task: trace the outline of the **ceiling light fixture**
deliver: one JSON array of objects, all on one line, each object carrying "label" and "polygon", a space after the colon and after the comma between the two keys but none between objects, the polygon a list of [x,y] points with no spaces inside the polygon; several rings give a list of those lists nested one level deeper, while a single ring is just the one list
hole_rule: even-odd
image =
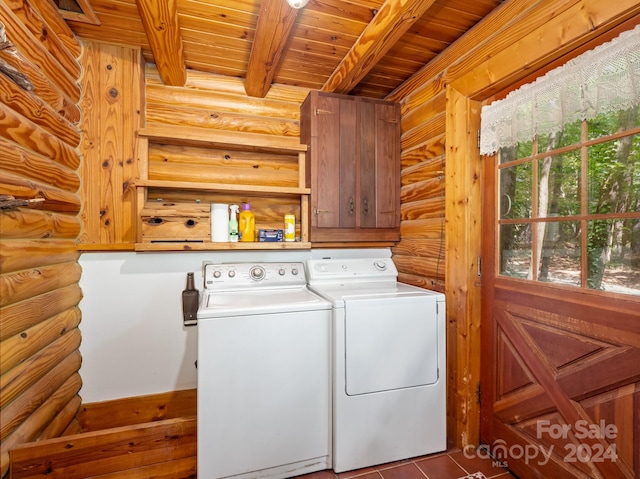
[{"label": "ceiling light fixture", "polygon": [[297,9],[303,8],[308,2],[310,0],[287,0],[287,2],[292,8]]}]

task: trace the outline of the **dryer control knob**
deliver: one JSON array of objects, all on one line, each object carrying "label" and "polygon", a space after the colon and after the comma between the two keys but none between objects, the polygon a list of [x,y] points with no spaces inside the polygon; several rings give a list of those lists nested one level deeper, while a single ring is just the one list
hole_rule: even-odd
[{"label": "dryer control knob", "polygon": [[221,276],[221,272],[219,270],[215,270],[213,274],[214,278],[220,278]]},{"label": "dryer control knob", "polygon": [[278,273],[280,276],[284,276],[286,272],[284,268],[280,268],[278,271]]},{"label": "dryer control knob", "polygon": [[228,276],[231,278],[235,277],[235,272],[234,270],[230,270],[228,273]]},{"label": "dryer control knob", "polygon": [[294,276],[297,275],[298,275],[298,270],[297,268],[293,268],[291,272]]},{"label": "dryer control knob", "polygon": [[378,270],[383,271],[387,269],[387,265],[384,261],[380,260],[378,260],[374,262],[374,265]]}]

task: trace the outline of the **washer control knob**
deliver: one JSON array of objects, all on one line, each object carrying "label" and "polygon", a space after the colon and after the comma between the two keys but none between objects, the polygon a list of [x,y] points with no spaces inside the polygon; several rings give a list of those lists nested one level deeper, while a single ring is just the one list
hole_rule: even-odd
[{"label": "washer control knob", "polygon": [[287,271],[283,268],[281,268],[278,270],[278,274],[281,276],[284,276],[286,272]]},{"label": "washer control knob", "polygon": [[213,274],[214,278],[220,278],[221,276],[221,272],[219,270],[215,270]]},{"label": "washer control knob", "polygon": [[260,266],[255,266],[251,268],[249,273],[252,280],[259,281],[263,279],[265,275],[265,269]]},{"label": "washer control knob", "polygon": [[236,273],[235,272],[234,270],[230,270],[228,273],[228,275],[230,278],[234,278]]},{"label": "washer control knob", "polygon": [[298,269],[294,267],[291,272],[294,276],[297,275],[298,275]]},{"label": "washer control knob", "polygon": [[387,265],[384,261],[380,260],[378,260],[374,262],[374,265],[378,270],[383,271],[387,269]]}]

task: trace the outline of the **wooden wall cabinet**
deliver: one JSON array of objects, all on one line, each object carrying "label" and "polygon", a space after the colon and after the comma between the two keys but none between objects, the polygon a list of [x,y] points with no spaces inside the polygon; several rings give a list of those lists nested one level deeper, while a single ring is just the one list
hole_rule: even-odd
[{"label": "wooden wall cabinet", "polygon": [[316,91],[312,91],[301,106],[301,142],[309,147],[306,153],[306,185],[311,189],[310,204],[310,238],[312,242],[391,242],[400,240],[400,106],[396,103],[380,100]]}]

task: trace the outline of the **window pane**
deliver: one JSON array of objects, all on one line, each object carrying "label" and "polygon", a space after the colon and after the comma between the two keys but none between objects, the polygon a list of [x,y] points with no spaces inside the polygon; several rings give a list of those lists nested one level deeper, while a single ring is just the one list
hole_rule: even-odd
[{"label": "window pane", "polygon": [[640,192],[640,135],[629,136],[595,145],[588,149],[588,185],[589,214],[619,213],[637,211]]},{"label": "window pane", "polygon": [[567,146],[579,144],[581,140],[581,134],[582,122],[578,121],[571,124],[565,125],[563,131],[549,135],[538,135],[538,153],[542,153],[548,151]]},{"label": "window pane", "polygon": [[521,164],[506,168],[500,169],[500,219],[513,218],[523,218],[531,216],[532,204],[532,186],[531,163],[527,163]]},{"label": "window pane", "polygon": [[594,119],[587,122],[588,126],[588,139],[590,140],[613,134],[620,131],[625,131],[636,127],[640,127],[640,108],[635,107],[629,110],[623,111],[616,114],[608,113],[600,115]]},{"label": "window pane", "polygon": [[523,158],[527,158],[533,154],[533,140],[525,143],[519,143],[515,146],[502,148],[500,150],[500,164],[508,163],[508,162]]},{"label": "window pane", "polygon": [[532,255],[531,244],[531,224],[502,224],[500,228],[500,274],[520,278],[531,278],[531,259]]},{"label": "window pane", "polygon": [[625,220],[601,220],[588,222],[588,267],[587,286],[592,289],[640,295],[640,218]]},{"label": "window pane", "polygon": [[542,246],[539,257],[538,280],[560,284],[568,284],[580,287],[581,281],[581,275],[580,222],[550,222],[537,224],[539,238],[543,238]]},{"label": "window pane", "polygon": [[538,199],[538,217],[544,217],[567,216],[580,214],[580,195],[579,191],[580,179],[580,161],[579,150],[564,154],[540,159],[538,163],[538,176],[539,180]]}]

